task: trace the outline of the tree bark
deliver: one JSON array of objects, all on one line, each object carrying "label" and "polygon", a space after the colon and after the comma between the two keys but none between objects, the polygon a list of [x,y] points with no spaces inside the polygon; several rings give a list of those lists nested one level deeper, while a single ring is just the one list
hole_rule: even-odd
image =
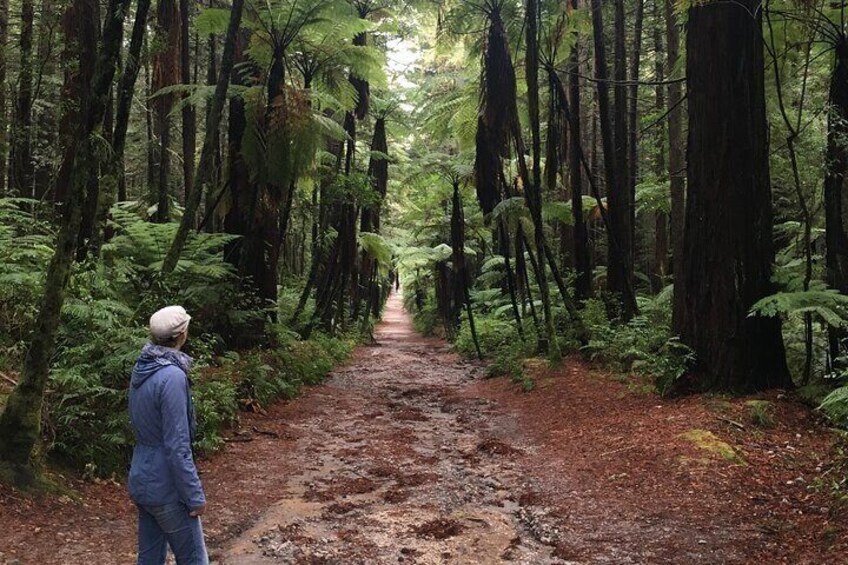
[{"label": "tree bark", "polygon": [[[683,134],[683,105],[682,92],[680,83],[671,81],[668,86],[668,138],[669,148],[668,171],[671,199],[671,220],[672,262],[671,269],[674,275],[675,288],[681,280],[684,270],[683,262],[684,256],[684,237],[686,217],[686,188],[685,181],[686,167]],[[667,46],[667,58],[666,77],[674,78],[679,58],[680,36],[674,0],[665,0],[665,15]],[[682,316],[682,292],[675,292],[673,308],[675,318]]]},{"label": "tree bark", "polygon": [[638,134],[639,106],[638,101],[639,87],[638,83],[640,71],[644,14],[644,0],[634,0],[635,4],[633,49],[631,54],[629,75],[631,83],[628,88],[629,103],[627,124],[628,174],[629,202],[631,239],[631,261],[635,263],[636,222],[635,213],[635,203],[636,187],[639,181],[638,152]]},{"label": "tree bark", "polygon": [[689,9],[687,45],[687,83],[689,95],[688,194],[682,280],[675,292],[682,293],[682,312],[674,321],[676,330],[697,355],[696,386],[720,390],[749,391],[792,386],[786,363],[780,319],[747,315],[753,304],[774,291],[771,278],[774,255],[772,236],[772,210],[765,98],[762,17],[756,0],[743,0],[735,4],[707,3]]},{"label": "tree bark", "polygon": [[[665,211],[659,210],[654,213],[654,222],[655,240],[651,282],[653,292],[657,293],[661,290],[668,274],[669,241],[668,226],[669,216]],[[664,52],[663,35],[660,0],[654,0],[653,13],[656,23],[654,30],[655,64],[655,80],[658,84],[655,88],[655,110],[658,115],[662,115],[666,110],[666,85],[662,84],[665,78],[665,62],[662,56]],[[659,182],[667,177],[665,136],[661,130],[657,136],[655,171]]]},{"label": "tree bark", "polygon": [[[591,0],[593,25],[600,133],[602,147],[609,215],[607,228],[608,242],[608,287],[610,291],[619,295],[622,301],[622,313],[626,319],[636,311],[635,296],[632,285],[632,269],[629,191],[627,184],[626,145],[626,86],[620,84],[616,87],[615,132],[613,126],[614,117],[610,110],[608,79],[601,0]],[[619,80],[626,80],[626,64],[621,53],[622,60],[617,63],[616,68]],[[616,0],[616,12],[623,9],[622,0]]]},{"label": "tree bark", "polygon": [[4,196],[6,192],[7,169],[9,145],[8,132],[7,89],[7,64],[8,56],[7,49],[9,26],[9,0],[0,0],[0,196]]},{"label": "tree bark", "polygon": [[[196,111],[193,105],[186,104],[181,108],[182,120],[182,145],[183,167],[184,199],[188,201],[191,194],[194,181],[195,153],[196,149],[197,125]],[[180,56],[181,84],[186,85],[192,84],[191,71],[190,42],[190,5],[189,0],[179,0],[180,19],[182,32],[180,38]],[[189,94],[184,94],[183,99],[187,98]]]},{"label": "tree bark", "polygon": [[[524,186],[534,226],[534,238],[540,259],[544,257],[546,243],[542,213],[541,144],[539,90],[538,80],[539,62],[538,30],[539,10],[538,0],[526,0],[526,51],[525,66],[530,118],[533,165],[531,179],[531,184]],[[540,260],[541,266],[537,273],[537,283],[539,287],[545,327],[544,335],[538,335],[538,348],[540,352],[549,353],[558,357],[559,351],[554,324],[547,278],[547,271],[544,267],[544,260]],[[518,159],[524,159],[521,154]]]},{"label": "tree bark", "polygon": [[[829,96],[830,110],[828,115],[826,157],[824,187],[824,196],[826,239],[826,280],[829,287],[837,289],[844,294],[848,294],[848,238],[843,213],[843,194],[846,175],[848,171],[848,121],[848,40],[843,35],[843,40],[834,47],[834,65],[830,79]],[[829,349],[832,362],[841,355],[841,341],[845,336],[845,331],[838,328],[829,328]]]},{"label": "tree bark", "polygon": [[180,50],[182,33],[179,6],[176,0],[159,0],[156,21],[157,48],[153,51],[153,92],[156,96],[153,101],[154,119],[154,129],[158,139],[158,150],[156,154],[157,213],[156,222],[163,223],[169,221],[171,192],[169,184],[170,180],[171,111],[176,97],[173,93],[156,95],[162,89],[179,84],[181,75]]},{"label": "tree bark", "polygon": [[[573,45],[569,65],[568,85],[569,83],[570,111],[568,124],[571,140],[569,147],[569,167],[574,225],[574,251],[576,275],[575,280],[575,297],[578,302],[588,299],[591,294],[591,287],[592,279],[588,232],[582,204],[583,190],[583,182],[580,157],[582,139],[581,114],[581,101],[579,67],[580,42],[578,37]],[[571,0],[571,5],[574,10],[579,9],[578,0]]]},{"label": "tree bark", "polygon": [[13,194],[23,197],[34,197],[33,188],[33,169],[31,141],[33,92],[33,44],[34,22],[34,5],[33,0],[22,0],[21,9],[20,53],[20,66],[17,89],[12,140],[9,188]]}]

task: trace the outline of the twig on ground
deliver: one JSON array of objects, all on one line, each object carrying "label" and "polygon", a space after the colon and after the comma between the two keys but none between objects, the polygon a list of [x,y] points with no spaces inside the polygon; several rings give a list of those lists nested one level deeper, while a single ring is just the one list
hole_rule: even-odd
[{"label": "twig on ground", "polygon": [[236,436],[238,437],[227,438],[223,438],[223,441],[227,443],[243,443],[250,442],[254,440],[254,438],[249,436]]},{"label": "twig on ground", "polygon": [[716,416],[716,419],[734,426],[743,431],[746,429],[744,425],[740,423],[720,416]]},{"label": "twig on ground", "polygon": [[10,377],[4,373],[0,372],[0,378],[1,378],[5,381],[13,386],[17,386],[18,382]]},{"label": "twig on ground", "polygon": [[252,426],[252,429],[255,433],[272,437],[278,439],[280,438],[280,434],[276,432],[264,430],[257,428],[256,426]]}]

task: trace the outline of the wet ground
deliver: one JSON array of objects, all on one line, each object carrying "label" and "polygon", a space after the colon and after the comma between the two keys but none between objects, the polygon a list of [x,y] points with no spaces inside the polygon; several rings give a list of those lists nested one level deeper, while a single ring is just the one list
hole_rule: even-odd
[{"label": "wet ground", "polygon": [[389,564],[495,563],[503,561],[540,565],[569,562],[556,556],[558,535],[553,526],[546,526],[539,510],[523,506],[515,493],[522,491],[522,473],[512,460],[523,448],[495,439],[492,401],[467,397],[460,389],[479,377],[482,369],[459,358],[443,343],[416,335],[397,295],[390,299],[383,323],[377,328],[375,346],[360,349],[350,363],[335,373],[325,386],[313,392],[323,410],[296,424],[295,432],[300,439],[289,454],[291,468],[301,469],[288,477],[279,499],[255,523],[228,547],[219,561],[235,565],[278,563]]}]

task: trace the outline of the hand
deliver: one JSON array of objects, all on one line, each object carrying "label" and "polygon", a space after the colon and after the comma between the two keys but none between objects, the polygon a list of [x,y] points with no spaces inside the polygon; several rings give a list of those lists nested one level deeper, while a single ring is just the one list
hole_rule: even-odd
[{"label": "hand", "polygon": [[198,517],[202,515],[205,511],[206,509],[206,504],[205,504],[201,506],[200,507],[190,511],[189,514],[190,517]]}]

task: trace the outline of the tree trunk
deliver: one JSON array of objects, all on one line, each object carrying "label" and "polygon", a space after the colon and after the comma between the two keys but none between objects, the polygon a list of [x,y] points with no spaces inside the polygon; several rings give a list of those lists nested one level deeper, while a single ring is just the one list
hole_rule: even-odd
[{"label": "tree trunk", "polygon": [[[844,38],[834,48],[835,59],[830,81],[826,157],[825,162],[824,197],[826,237],[826,280],[829,287],[837,289],[844,294],[848,294],[848,236],[843,216],[843,195],[846,173],[848,173],[848,124],[848,39]],[[831,327],[829,331],[829,349],[832,362],[841,355],[840,341],[846,336],[844,330]]]},{"label": "tree trunk", "polygon": [[4,196],[6,192],[7,169],[9,145],[8,140],[7,81],[7,56],[9,28],[9,0],[0,0],[0,196]]},{"label": "tree trunk", "polygon": [[[193,188],[197,131],[196,118],[196,111],[193,105],[186,104],[181,108],[182,118],[182,143],[183,165],[184,199],[187,203]],[[187,85],[192,83],[190,53],[190,5],[189,0],[179,0],[180,19],[181,25],[180,58],[181,80],[182,84]],[[185,93],[184,99],[189,96]],[[213,166],[210,161],[209,166]]]},{"label": "tree trunk", "polygon": [[[626,141],[626,87],[620,84],[616,89],[616,127],[614,132],[609,100],[608,79],[601,0],[591,0],[593,24],[599,119],[609,213],[609,221],[607,226],[608,244],[608,288],[619,295],[622,301],[624,317],[631,315],[636,311],[635,296],[632,285],[632,257],[630,253],[631,242],[629,190],[627,186]],[[617,74],[625,73],[622,79],[626,79],[626,64],[621,53],[622,59],[616,66]],[[618,6],[623,0],[617,0],[616,12],[623,8]]]},{"label": "tree trunk", "polygon": [[[570,72],[568,76],[570,103],[570,115],[569,128],[571,140],[569,147],[569,166],[574,227],[574,251],[576,275],[575,280],[575,297],[578,302],[588,299],[591,294],[591,285],[592,279],[588,232],[582,204],[583,188],[583,182],[580,157],[581,153],[582,134],[581,129],[581,102],[579,68],[580,42],[578,38],[573,46],[569,65]],[[571,0],[572,9],[578,9],[578,0]]]},{"label": "tree trunk", "polygon": [[[532,154],[533,159],[531,184],[524,186],[534,226],[534,238],[540,259],[544,257],[546,243],[542,213],[541,146],[539,92],[538,80],[539,62],[538,29],[539,11],[538,0],[527,0],[526,29],[526,53],[525,66],[527,82],[531,132]],[[538,348],[540,352],[547,353],[558,356],[559,352],[551,307],[547,273],[543,260],[540,260],[541,267],[537,273],[537,283],[539,287],[545,327],[544,335],[538,335]],[[519,159],[523,159],[523,155],[519,155]]]},{"label": "tree trunk", "polygon": [[[685,159],[683,133],[683,103],[681,83],[671,81],[668,86],[668,137],[669,149],[668,172],[670,186],[671,202],[672,271],[674,275],[675,286],[680,282],[684,271],[684,239],[686,211]],[[680,42],[680,36],[675,8],[675,0],[665,0],[665,14],[667,45],[667,58],[666,77],[675,78],[675,71],[678,65]],[[675,317],[682,317],[682,292],[675,292],[673,308]]]},{"label": "tree trunk", "polygon": [[[88,91],[94,72],[94,63],[96,59],[96,42],[87,40],[82,42],[80,34],[89,30],[81,28],[80,21],[88,22],[99,21],[99,13],[87,14],[79,11],[96,7],[95,3],[79,2],[71,2],[66,8],[61,21],[64,38],[64,48],[62,54],[62,66],[64,70],[64,79],[61,96],[63,112],[60,123],[59,144],[64,155],[77,141],[75,128],[86,110],[85,105],[88,95]],[[74,165],[72,160],[64,159],[57,174],[54,202],[61,204],[65,200],[69,177]]]},{"label": "tree trunk", "polygon": [[33,165],[31,152],[33,88],[33,44],[34,22],[34,5],[33,0],[21,0],[20,62],[12,137],[11,160],[9,187],[11,193],[21,197],[34,197],[33,188]]},{"label": "tree trunk", "polygon": [[[102,123],[116,66],[120,54],[124,20],[130,0],[109,0],[100,52],[97,57],[95,74],[89,92],[86,109],[77,125],[77,147],[66,154],[76,162],[69,180],[71,187],[67,192],[68,196],[54,254],[48,269],[42,300],[31,344],[27,352],[20,380],[8,399],[6,407],[0,419],[0,458],[19,470],[18,480],[25,482],[32,479],[30,460],[33,448],[39,437],[43,396],[56,343],[56,336],[65,295],[65,289],[70,275],[89,176],[97,172],[97,155],[91,137]],[[80,13],[92,14],[97,12],[91,7],[95,0],[76,0],[81,6]],[[86,31],[81,38],[97,29],[98,21],[80,21],[79,25]]]},{"label": "tree trunk", "polygon": [[151,0],[138,0],[129,48],[125,57],[123,72],[118,85],[117,107],[115,115],[115,122],[112,145],[113,149],[113,160],[116,168],[118,188],[118,200],[123,201],[127,200],[126,181],[124,170],[124,153],[131,109],[138,77],[145,34],[147,27],[147,21]]},{"label": "tree trunk", "polygon": [[187,198],[186,207],[177,232],[163,263],[162,271],[167,274],[173,271],[176,266],[190,232],[195,223],[195,218],[201,202],[204,187],[211,177],[215,149],[217,145],[219,128],[234,63],[235,46],[241,21],[244,2],[243,0],[233,0],[220,71],[206,124],[206,134],[196,174],[196,182]]},{"label": "tree trunk", "polygon": [[689,9],[687,45],[687,80],[689,96],[688,195],[684,249],[684,269],[675,292],[682,293],[682,312],[675,320],[675,328],[697,356],[696,385],[717,390],[752,391],[792,385],[786,363],[779,318],[749,317],[751,305],[774,291],[771,278],[774,255],[772,236],[772,210],[765,101],[762,20],[756,0],[744,0],[734,4],[708,3]]},{"label": "tree trunk", "polygon": [[[668,274],[669,241],[668,226],[668,215],[665,211],[657,210],[654,215],[655,240],[651,282],[653,292],[657,293],[661,290]],[[655,88],[655,110],[657,115],[662,115],[666,110],[666,85],[662,84],[665,78],[665,62],[661,55],[664,51],[660,0],[654,0],[653,13],[656,23],[654,30],[655,62],[655,80],[658,84]],[[657,136],[657,158],[655,164],[655,169],[658,181],[667,178],[665,136],[660,131]]]},{"label": "tree trunk", "polygon": [[610,291],[621,298],[623,319],[629,319],[636,310],[635,296],[631,297],[633,290],[633,207],[631,165],[628,156],[628,141],[627,66],[624,9],[624,0],[614,0],[614,113],[613,120],[614,153],[610,155],[605,152],[605,159],[611,159],[616,170],[616,185],[609,187],[607,196],[610,215],[616,234],[616,244],[609,247],[608,286]]},{"label": "tree trunk", "polygon": [[635,263],[636,222],[635,213],[635,203],[636,187],[639,181],[638,154],[638,135],[639,109],[638,100],[639,88],[638,84],[640,71],[644,14],[644,0],[635,0],[634,31],[633,47],[630,62],[630,70],[629,74],[631,83],[628,89],[629,104],[627,125],[628,145],[628,180],[631,239],[631,261]]},{"label": "tree trunk", "polygon": [[149,39],[145,39],[143,43],[144,72],[145,92],[145,123],[147,144],[146,147],[147,165],[146,170],[146,191],[151,202],[158,202],[158,196],[156,192],[156,181],[157,175],[156,170],[157,156],[156,139],[154,129],[154,116],[153,105],[151,101],[151,97],[153,93],[153,81],[151,65],[152,61],[152,56]]},{"label": "tree trunk", "polygon": [[180,51],[182,31],[178,0],[159,0],[156,21],[156,39],[158,44],[153,53],[153,91],[154,129],[158,139],[158,147],[156,163],[157,206],[156,221],[160,223],[168,222],[170,218],[170,161],[171,119],[170,115],[175,99],[174,93],[156,95],[162,89],[179,84],[181,76]]},{"label": "tree trunk", "polygon": [[[223,159],[221,147],[220,136],[219,140],[214,150],[213,175],[210,182],[211,186],[216,188],[216,191],[208,191],[207,196],[205,218],[208,222],[204,227],[212,234],[220,230],[220,221],[216,209],[224,190],[220,183]],[[217,39],[215,34],[210,34],[207,41],[208,47],[208,59],[207,76],[206,81],[208,85],[215,85],[217,82],[218,71],[217,70]],[[210,109],[207,105],[207,121]]]}]

